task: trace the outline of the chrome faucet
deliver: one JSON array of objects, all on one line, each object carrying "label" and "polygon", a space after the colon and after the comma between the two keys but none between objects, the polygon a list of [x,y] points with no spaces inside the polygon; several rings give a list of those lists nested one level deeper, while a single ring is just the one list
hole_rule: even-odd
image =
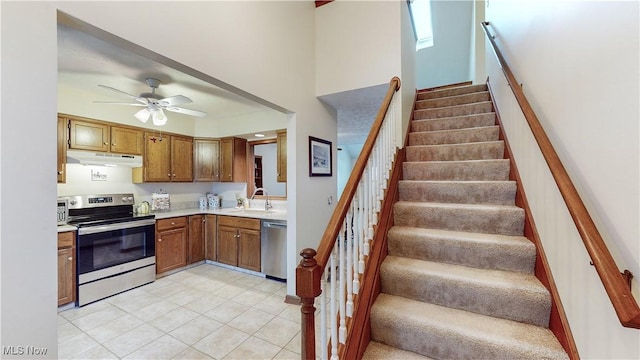
[{"label": "chrome faucet", "polygon": [[265,188],[256,188],[253,193],[250,199],[251,200],[255,199],[254,198],[254,197],[258,191],[262,191],[266,197],[265,206],[265,211],[268,211],[273,208],[272,207],[271,203],[270,203],[268,194]]}]

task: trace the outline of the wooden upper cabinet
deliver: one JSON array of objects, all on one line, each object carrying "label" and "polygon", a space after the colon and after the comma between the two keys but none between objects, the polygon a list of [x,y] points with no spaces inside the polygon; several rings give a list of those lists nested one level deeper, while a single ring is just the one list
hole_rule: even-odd
[{"label": "wooden upper cabinet", "polygon": [[287,135],[286,131],[278,131],[277,134],[277,182],[287,182]]},{"label": "wooden upper cabinet", "polygon": [[67,140],[68,138],[68,119],[64,117],[59,116],[57,126],[57,183],[66,183],[66,152],[68,144]]},{"label": "wooden upper cabinet", "polygon": [[144,168],[144,177],[143,181],[150,182],[167,182],[171,181],[171,175],[170,152],[171,147],[170,136],[161,137],[157,136],[153,133],[149,132],[145,132],[144,137],[145,145]]},{"label": "wooden upper cabinet", "polygon": [[194,139],[194,159],[193,163],[194,169],[194,181],[205,181],[216,182],[220,181],[220,139]]},{"label": "wooden upper cabinet", "polygon": [[145,132],[144,136],[145,152],[144,160],[143,179],[137,178],[137,171],[134,171],[134,182],[191,182],[193,179],[193,140],[189,137],[177,136],[173,135],[169,136],[158,136],[152,132]]},{"label": "wooden upper cabinet", "polygon": [[137,155],[143,155],[144,143],[143,132],[137,129],[111,126],[110,139],[110,151],[114,153]]},{"label": "wooden upper cabinet", "polygon": [[110,127],[108,125],[94,122],[72,119],[70,121],[70,140],[69,144],[72,149],[108,152],[109,148]]},{"label": "wooden upper cabinet", "polygon": [[247,140],[241,138],[231,137],[229,138],[222,138],[220,144],[220,149],[221,153],[220,157],[221,167],[221,171],[220,182],[243,182],[247,181]]},{"label": "wooden upper cabinet", "polygon": [[171,181],[182,182],[189,182],[193,181],[193,139],[191,138],[176,136],[171,136],[171,162],[172,176]]},{"label": "wooden upper cabinet", "polygon": [[142,155],[144,147],[143,131],[139,129],[125,126],[115,126],[102,122],[71,118],[69,121],[69,148],[73,149],[126,154],[137,155]]}]

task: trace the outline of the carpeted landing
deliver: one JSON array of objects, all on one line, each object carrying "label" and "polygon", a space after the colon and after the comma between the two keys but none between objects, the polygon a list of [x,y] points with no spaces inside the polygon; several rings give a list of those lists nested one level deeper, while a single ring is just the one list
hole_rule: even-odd
[{"label": "carpeted landing", "polygon": [[524,210],[514,205],[516,184],[509,180],[509,161],[504,158],[504,142],[500,140],[495,115],[486,85],[475,85],[420,93],[416,102],[403,171],[403,179],[399,184],[400,200],[394,206],[394,225],[388,233],[389,253],[382,265],[380,279],[382,292],[376,300],[371,313],[371,341],[364,355],[364,359],[567,359],[567,355],[548,327],[551,304],[550,294],[533,274],[536,253],[534,245],[523,236]]}]

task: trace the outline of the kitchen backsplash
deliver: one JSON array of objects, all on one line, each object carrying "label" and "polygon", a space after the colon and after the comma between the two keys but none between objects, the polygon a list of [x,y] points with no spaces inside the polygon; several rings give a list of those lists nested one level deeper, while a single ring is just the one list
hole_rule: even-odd
[{"label": "kitchen backsplash", "polygon": [[[156,183],[134,184],[131,179],[133,169],[126,167],[114,167],[73,164],[67,164],[66,184],[57,184],[58,196],[122,193],[133,193],[137,204],[143,201],[151,201],[152,193],[162,191],[170,194],[171,209],[197,208],[199,204],[199,198],[209,193],[213,193],[222,197],[222,207],[234,207],[236,203],[236,195],[246,198],[246,183],[212,183],[208,182],[178,183]],[[275,209],[286,210],[286,201],[272,201]],[[264,201],[259,205],[260,200],[254,200],[251,207],[263,206]]]}]

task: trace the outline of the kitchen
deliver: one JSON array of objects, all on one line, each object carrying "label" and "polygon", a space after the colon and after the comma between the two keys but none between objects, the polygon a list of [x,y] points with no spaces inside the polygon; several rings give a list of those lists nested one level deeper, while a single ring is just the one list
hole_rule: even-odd
[{"label": "kitchen", "polygon": [[[259,254],[269,254],[265,239],[261,241],[260,234],[285,233],[271,229],[286,224],[286,152],[286,116],[279,112],[169,67],[66,26],[59,25],[59,124],[58,129],[59,151],[58,188],[59,206],[68,209],[68,220],[76,224],[89,222],[86,213],[94,211],[97,220],[110,207],[120,207],[137,217],[149,211],[155,219],[155,244],[156,268],[159,277],[193,265],[208,262],[265,277],[261,263],[272,263],[272,259],[261,261]],[[250,266],[239,266],[227,256],[218,262],[218,227],[230,226],[205,223],[199,230],[186,229],[195,216],[216,224],[217,216],[232,218],[253,219],[248,226],[259,235],[253,240],[259,248],[262,242],[265,250],[252,255],[254,263]],[[157,92],[170,98],[187,97],[194,101],[178,111],[165,108],[166,124],[160,127],[140,122],[134,115],[138,109],[127,106],[116,106],[99,102],[122,102],[145,90],[146,85],[151,86],[151,96]],[[179,159],[176,164],[188,164],[186,175],[165,179],[153,177],[152,169],[165,160],[165,155],[155,155],[163,145],[172,146],[169,157]],[[184,254],[174,258],[161,254],[162,230],[179,230],[183,232],[182,238],[166,248],[184,248]],[[207,256],[192,256],[186,251],[189,230],[194,233],[200,232],[201,253]],[[284,270],[279,270],[274,278],[286,280],[286,243],[280,246],[277,262],[284,262]],[[71,295],[64,295],[58,303],[82,305],[96,300],[95,296],[82,301]],[[66,239],[59,250],[59,260],[73,258]],[[189,111],[197,112],[208,109],[209,114],[202,119],[183,115]],[[123,150],[124,139],[134,133],[133,146]],[[218,202],[215,206],[207,200],[202,207],[201,199],[216,194]],[[224,178],[217,173],[228,169],[228,163],[234,171],[230,178]],[[64,223],[59,229],[64,239],[67,231],[77,228]],[[59,265],[61,269],[80,270],[80,266]],[[144,72],[164,80],[148,77],[135,83]],[[108,69],[96,76],[86,69]],[[113,167],[114,158],[103,160],[108,155],[123,160]],[[179,222],[183,227],[164,226],[171,223]],[[253,195],[256,184],[264,189]],[[123,203],[118,203],[120,197],[130,199]],[[155,197],[167,197],[163,204]],[[241,202],[237,199],[247,199],[254,195],[254,199]],[[62,249],[70,256],[60,257]],[[80,195],[95,195],[81,200]],[[262,166],[258,174],[256,161]],[[267,203],[271,208],[264,212]]]}]

